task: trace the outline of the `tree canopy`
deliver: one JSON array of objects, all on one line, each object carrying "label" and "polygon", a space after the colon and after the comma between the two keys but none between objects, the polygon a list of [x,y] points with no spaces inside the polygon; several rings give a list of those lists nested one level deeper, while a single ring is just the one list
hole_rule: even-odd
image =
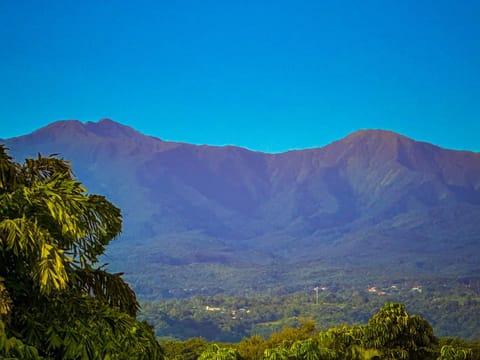
[{"label": "tree canopy", "polygon": [[75,178],[70,163],[54,155],[45,157],[39,154],[36,159],[26,159],[23,164],[15,162],[4,146],[0,144],[0,356],[25,358],[80,359],[153,359],[162,357],[162,353],[150,326],[134,319],[139,306],[135,294],[123,280],[120,273],[112,274],[99,264],[99,258],[105,251],[106,246],[120,233],[122,221],[120,210],[102,196],[88,193],[86,188]]},{"label": "tree canopy", "polygon": [[458,359],[469,360],[480,359],[480,342],[470,342],[459,339],[445,338],[439,339],[435,337],[429,323],[419,315],[409,315],[401,303],[386,302],[367,324],[351,326],[347,325],[337,326],[324,331],[317,332],[311,319],[304,319],[297,328],[288,327],[265,338],[257,335],[242,339],[239,343],[208,343],[201,339],[190,339],[184,342],[167,341],[161,342],[169,358],[190,360],[201,359],[221,360],[225,359],[248,360],[408,360],[418,359],[425,360],[454,360]]}]

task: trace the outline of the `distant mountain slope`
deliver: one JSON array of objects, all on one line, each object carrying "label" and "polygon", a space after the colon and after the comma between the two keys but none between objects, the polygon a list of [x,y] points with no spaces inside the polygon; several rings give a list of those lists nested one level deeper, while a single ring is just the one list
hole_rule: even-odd
[{"label": "distant mountain slope", "polygon": [[392,132],[379,130],[362,130],[322,148],[267,154],[231,146],[217,147],[168,142],[139,133],[133,129],[107,119],[97,122],[59,121],[25,136],[3,140],[18,160],[38,154],[60,153],[62,157],[72,160],[75,173],[91,192],[104,194],[124,211],[124,234],[112,247],[107,261],[115,268],[124,269],[139,294],[146,297],[163,297],[202,293],[257,291],[261,288],[301,288],[318,282],[318,277],[332,269],[361,269],[369,273],[385,268],[394,276],[405,274],[437,274],[468,275],[480,272],[480,265],[476,256],[480,251],[480,153],[446,150],[427,143],[418,142]]}]

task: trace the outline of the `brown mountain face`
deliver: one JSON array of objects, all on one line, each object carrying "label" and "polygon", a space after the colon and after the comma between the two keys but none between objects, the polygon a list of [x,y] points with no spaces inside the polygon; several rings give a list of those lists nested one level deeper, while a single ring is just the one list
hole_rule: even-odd
[{"label": "brown mountain face", "polygon": [[91,192],[105,195],[123,210],[124,228],[122,237],[111,246],[107,260],[115,269],[125,270],[140,296],[161,297],[203,292],[212,293],[269,287],[300,288],[318,282],[318,274],[331,269],[362,269],[370,273],[386,268],[394,276],[426,274],[475,275],[480,269],[476,255],[480,250],[480,153],[449,151],[427,143],[418,142],[392,132],[379,130],[362,130],[322,148],[267,154],[230,146],[217,147],[168,142],[139,133],[133,129],[106,119],[98,122],[60,121],[25,136],[4,140],[13,155],[19,161],[37,154],[60,153],[65,159],[71,159],[76,174]]}]

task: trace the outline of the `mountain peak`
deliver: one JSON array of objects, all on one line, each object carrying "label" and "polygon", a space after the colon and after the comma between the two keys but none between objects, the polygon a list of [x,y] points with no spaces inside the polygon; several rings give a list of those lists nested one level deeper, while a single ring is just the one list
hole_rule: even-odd
[{"label": "mountain peak", "polygon": [[62,134],[64,134],[68,136],[80,133],[86,133],[83,123],[77,120],[59,120],[41,128],[33,132],[31,135],[46,135],[50,138],[55,138]]},{"label": "mountain peak", "polygon": [[354,132],[346,137],[345,140],[354,141],[360,141],[369,139],[377,141],[388,142],[396,141],[400,140],[415,141],[405,136],[395,132],[389,130],[377,129],[363,129]]},{"label": "mountain peak", "polygon": [[119,123],[107,118],[103,118],[97,122],[88,122],[84,125],[87,130],[99,136],[104,137],[133,137],[144,136],[144,135],[132,128],[128,126]]},{"label": "mountain peak", "polygon": [[414,147],[434,150],[432,148],[441,149],[437,146],[426,142],[418,141],[395,132],[389,130],[371,129],[360,130],[353,133],[346,137],[342,141],[350,145],[350,147],[360,147],[364,149],[369,149],[376,152],[384,152],[397,153],[403,149],[405,150]]},{"label": "mountain peak", "polygon": [[78,120],[59,120],[39,129],[32,133],[32,135],[46,135],[50,139],[62,137],[67,138],[82,136],[97,136],[103,138],[131,138],[144,137],[145,135],[128,126],[119,123],[105,117],[97,122],[88,121],[85,124]]}]

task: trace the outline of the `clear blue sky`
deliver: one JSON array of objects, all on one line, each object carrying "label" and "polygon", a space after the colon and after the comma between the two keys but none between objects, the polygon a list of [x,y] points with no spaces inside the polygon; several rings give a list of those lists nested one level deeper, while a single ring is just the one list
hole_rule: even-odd
[{"label": "clear blue sky", "polygon": [[419,140],[432,142],[444,147],[480,151],[480,1],[406,0],[399,1],[315,0],[188,1],[58,0],[39,1],[3,0],[0,4],[0,138],[22,135],[56,120],[71,119],[94,121],[107,117],[162,139],[219,145],[233,144],[267,152],[322,146],[359,129],[370,128],[389,129]]}]

